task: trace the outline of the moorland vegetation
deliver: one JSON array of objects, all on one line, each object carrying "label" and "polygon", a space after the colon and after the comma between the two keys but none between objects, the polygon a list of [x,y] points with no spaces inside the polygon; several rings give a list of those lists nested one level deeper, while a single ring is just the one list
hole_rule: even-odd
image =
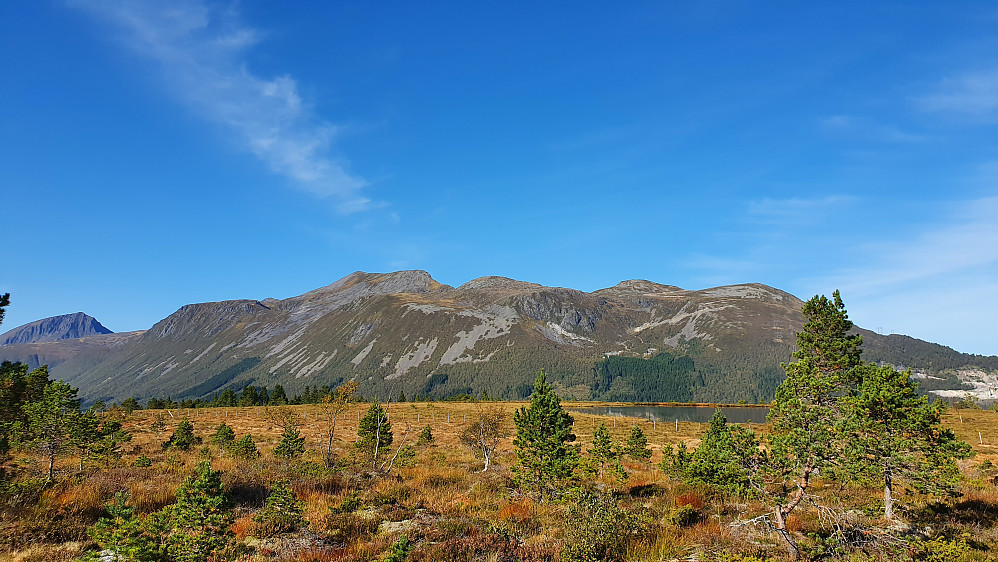
[{"label": "moorland vegetation", "polygon": [[837,292],[830,298],[816,297],[804,304],[805,324],[765,425],[731,425],[719,411],[709,424],[666,424],[572,413],[540,371],[527,404],[470,400],[463,402],[358,401],[354,383],[326,390],[314,405],[287,405],[288,399],[241,406],[147,409],[132,403],[81,409],[75,388],[50,378],[46,369],[5,362],[0,369],[0,556],[16,560],[117,560],[166,561],[253,560],[687,560],[755,562],[765,560],[998,560],[998,468],[992,443],[998,443],[998,413],[976,409],[954,410],[921,396],[905,372],[861,361],[861,338],[855,335]]}]

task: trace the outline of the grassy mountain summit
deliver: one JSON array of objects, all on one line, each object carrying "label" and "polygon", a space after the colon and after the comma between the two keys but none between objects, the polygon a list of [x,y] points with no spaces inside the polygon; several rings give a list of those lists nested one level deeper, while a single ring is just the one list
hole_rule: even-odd
[{"label": "grassy mountain summit", "polygon": [[[545,367],[553,384],[567,397],[624,400],[768,401],[784,375],[779,365],[791,355],[794,333],[802,327],[801,301],[792,295],[761,284],[734,285],[695,291],[634,279],[592,293],[546,286],[500,277],[482,277],[454,287],[438,283],[424,270],[379,274],[357,272],[324,287],[288,299],[236,300],[186,305],[145,331],[79,340],[0,346],[0,359],[50,363],[54,376],[79,387],[85,399],[121,400],[126,397],[208,397],[227,388],[280,383],[290,391],[356,379],[363,394],[445,397],[457,393],[482,393],[501,398],[526,397],[534,372]],[[924,376],[971,367],[994,371],[997,359],[965,355],[935,344],[863,331],[868,358],[925,370]]]}]

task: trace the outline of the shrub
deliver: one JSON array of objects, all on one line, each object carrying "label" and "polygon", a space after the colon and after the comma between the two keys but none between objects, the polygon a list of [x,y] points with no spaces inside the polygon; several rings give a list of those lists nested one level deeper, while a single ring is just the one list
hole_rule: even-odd
[{"label": "shrub", "polygon": [[387,557],[385,558],[385,562],[402,562],[408,559],[409,554],[414,547],[406,534],[401,534],[390,547]]},{"label": "shrub", "polygon": [[283,459],[287,462],[303,455],[305,450],[305,438],[301,436],[299,429],[296,425],[288,425],[283,432],[279,443],[274,450],[274,455]]},{"label": "shrub", "polygon": [[915,551],[920,551],[917,555],[917,559],[927,562],[950,562],[964,560],[971,548],[968,544],[966,535],[963,535],[956,539],[946,539],[942,537],[938,537],[930,541],[920,543]]},{"label": "shrub", "polygon": [[431,426],[427,424],[421,431],[418,436],[417,441],[417,445],[420,446],[428,445],[434,441],[434,436],[432,435]]},{"label": "shrub", "polygon": [[394,464],[395,467],[400,468],[412,467],[416,465],[416,451],[414,447],[410,445],[406,445],[400,450],[397,458]]},{"label": "shrub", "polygon": [[671,510],[667,518],[670,523],[678,527],[689,527],[700,521],[702,516],[700,511],[691,505],[681,505]]},{"label": "shrub", "polygon": [[242,438],[232,443],[228,448],[229,452],[236,458],[246,460],[254,460],[261,456],[251,435],[247,435]]},{"label": "shrub", "polygon": [[579,491],[576,500],[570,505],[567,520],[573,523],[566,528],[566,537],[560,558],[565,562],[578,562],[598,560],[611,561],[622,561],[626,552],[627,537],[636,527],[635,519],[625,510],[621,509],[613,496],[593,490],[584,489]]},{"label": "shrub", "polygon": [[351,540],[376,532],[381,522],[376,518],[370,518],[352,513],[330,513],[325,517],[326,536],[331,542],[345,543]]},{"label": "shrub", "polygon": [[201,443],[201,438],[194,435],[192,422],[184,418],[178,425],[176,429],[167,442],[164,442],[163,449],[173,448],[187,451],[193,446]]},{"label": "shrub", "polygon": [[223,422],[218,428],[212,439],[212,443],[221,447],[225,447],[235,441],[235,434],[232,428]]},{"label": "shrub", "polygon": [[82,560],[107,560],[105,553],[111,551],[114,555],[114,560],[160,560],[164,554],[164,548],[159,534],[164,530],[156,525],[157,521],[155,517],[140,518],[134,514],[135,508],[127,505],[128,495],[120,492],[115,495],[114,500],[105,506],[109,517],[101,517],[87,532],[102,551],[89,553]]},{"label": "shrub", "polygon": [[153,463],[151,459],[144,454],[141,454],[135,461],[134,466],[141,468],[151,467]]},{"label": "shrub", "polygon": [[297,499],[288,486],[287,480],[279,480],[273,486],[263,508],[253,519],[257,526],[257,534],[265,538],[283,533],[293,532],[306,526],[308,522],[303,518],[304,503]]},{"label": "shrub", "polygon": [[329,510],[331,514],[351,513],[362,507],[362,502],[359,493],[356,491],[351,491],[344,497],[338,506],[330,506]]}]

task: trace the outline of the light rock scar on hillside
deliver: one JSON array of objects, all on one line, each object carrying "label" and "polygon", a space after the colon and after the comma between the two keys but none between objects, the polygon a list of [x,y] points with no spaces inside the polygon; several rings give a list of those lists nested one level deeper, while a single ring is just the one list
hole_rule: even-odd
[{"label": "light rock scar on hillside", "polygon": [[551,322],[537,325],[538,330],[547,338],[559,344],[567,344],[575,346],[581,346],[583,341],[592,343],[595,341],[587,337],[572,333],[565,329],[561,325]]},{"label": "light rock scar on hillside", "polygon": [[351,363],[355,366],[359,366],[362,361],[366,358],[373,348],[378,338],[374,338],[360,353],[351,360]]},{"label": "light rock scar on hillside", "polygon": [[428,341],[417,340],[414,350],[407,354],[400,357],[396,365],[395,372],[387,376],[385,380],[391,380],[400,377],[406,373],[411,369],[418,366],[431,357],[436,349],[439,342],[438,338],[434,338]]},{"label": "light rock scar on hillside", "polygon": [[[711,306],[707,305],[697,305],[695,310],[689,310],[691,303],[687,303],[677,314],[669,318],[654,320],[655,311],[652,312],[652,320],[631,329],[632,333],[637,334],[649,329],[665,325],[676,325],[685,320],[686,324],[680,333],[666,340],[665,343],[673,347],[678,344],[678,337],[682,336],[687,339],[701,337],[710,338],[709,334],[696,332],[696,323],[704,316],[716,317],[716,313],[726,309],[735,308],[734,305]],[[669,343],[674,337],[676,343]]]},{"label": "light rock scar on hillside", "polygon": [[510,307],[493,307],[488,312],[460,311],[458,315],[476,318],[483,322],[467,330],[460,330],[456,335],[458,341],[450,346],[444,353],[440,361],[440,365],[470,362],[476,361],[471,354],[465,354],[466,351],[473,350],[479,341],[497,338],[509,334],[512,326],[518,319],[516,312]]}]

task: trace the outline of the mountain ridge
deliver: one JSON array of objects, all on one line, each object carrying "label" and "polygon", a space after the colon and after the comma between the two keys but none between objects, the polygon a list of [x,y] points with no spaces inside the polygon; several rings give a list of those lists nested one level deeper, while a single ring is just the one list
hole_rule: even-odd
[{"label": "mountain ridge", "polygon": [[[326,286],[287,299],[242,299],[185,305],[144,332],[129,333],[113,340],[84,338],[71,345],[54,342],[0,347],[0,359],[48,361],[54,374],[79,387],[85,399],[119,400],[129,396],[208,397],[229,387],[283,384],[289,391],[356,380],[365,395],[405,392],[407,396],[485,393],[500,398],[525,397],[536,369],[546,368],[559,391],[571,398],[634,399],[638,396],[715,402],[768,401],[783,375],[779,365],[789,359],[802,320],[800,298],[758,282],[690,291],[637,278],[591,292],[526,282],[498,276],[479,277],[456,287],[437,282],[424,270],[381,273],[355,272]],[[998,370],[998,358],[978,358],[920,340],[892,338],[859,329],[867,340],[867,359],[911,366],[933,376],[968,367]],[[662,354],[693,359],[684,373],[614,371],[596,383],[593,374],[611,358],[631,358],[628,368],[645,369],[643,361]],[[665,383],[672,376],[684,376],[683,396],[666,395],[677,385]]]}]

